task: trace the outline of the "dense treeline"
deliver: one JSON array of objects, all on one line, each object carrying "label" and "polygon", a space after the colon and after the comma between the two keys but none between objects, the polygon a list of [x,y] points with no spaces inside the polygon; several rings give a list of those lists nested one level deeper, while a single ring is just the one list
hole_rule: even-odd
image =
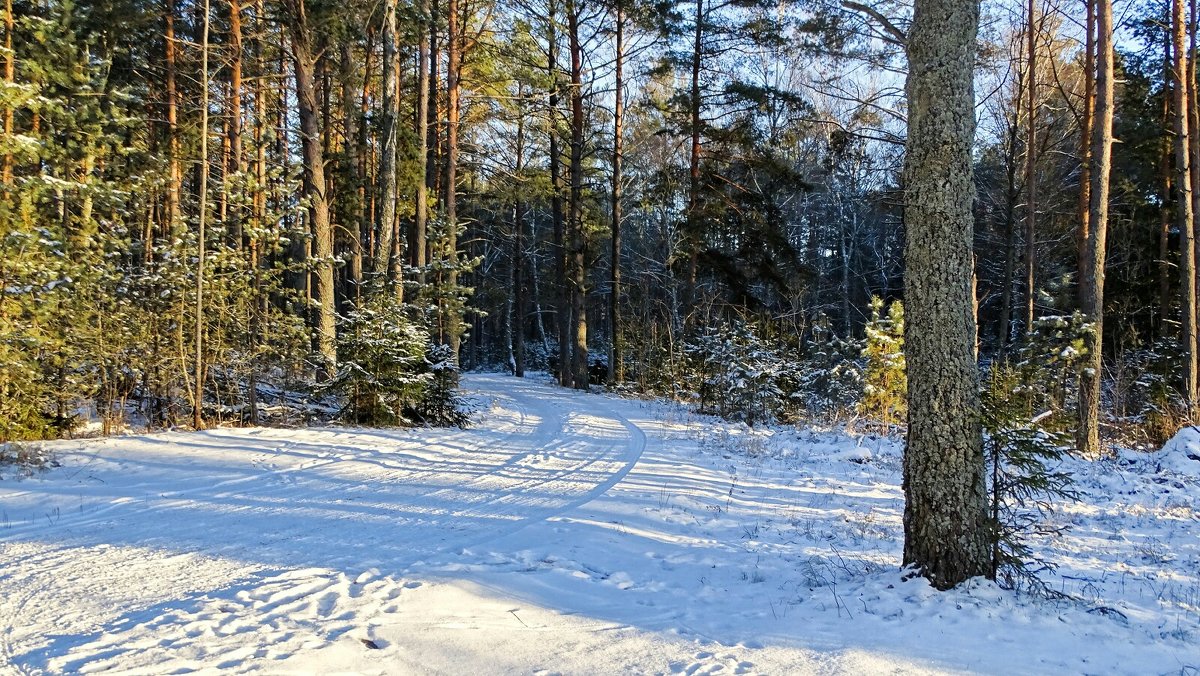
[{"label": "dense treeline", "polygon": [[853,2],[738,0],[381,0],[4,0],[0,229],[0,441],[61,436],[91,417],[109,431],[132,416],[152,427],[265,422],[318,415],[372,424],[466,424],[455,391],[459,366],[548,369],[568,388],[595,385],[694,399],[705,409],[747,422],[850,415],[886,426],[907,423],[905,557],[941,588],[998,569],[1021,551],[1004,517],[1018,500],[1064,495],[1065,477],[1038,468],[1062,454],[1066,438],[1091,457],[1120,435],[1159,439],[1195,415],[1198,381],[1196,212],[1200,205],[1200,112],[1196,87],[1197,14],[1181,0],[1132,0],[1116,15],[1109,0],[1061,6],[1040,2]]},{"label": "dense treeline", "polygon": [[[766,346],[778,377],[759,392],[782,399],[751,418],[853,411],[870,366],[859,345],[886,303],[904,298],[905,42],[912,9],[896,3],[767,2],[763,0],[421,0],[414,1],[238,0],[5,0],[3,190],[0,206],[0,438],[53,437],[72,425],[82,407],[111,425],[136,410],[151,426],[261,419],[298,392],[405,392],[389,420],[414,419],[420,387],[379,381],[379,349],[419,385],[450,359],[467,367],[548,368],[568,387],[603,382],[674,395],[701,391],[715,376],[695,356],[722,334],[734,362],[753,370],[753,356],[735,345]],[[1167,431],[1195,404],[1196,360],[1194,199],[1196,178],[1195,27],[1181,2],[1137,1],[1125,10],[1112,73],[1105,79],[1095,3],[1065,7],[1036,2],[985,4],[976,62],[974,277],[980,360],[1009,361],[1056,320],[1065,326],[1053,339],[1098,359],[1071,360],[1063,406],[1082,408],[1081,448],[1097,451],[1099,431]],[[1096,120],[1104,108],[1115,111],[1110,181],[1093,177]],[[389,347],[363,338],[367,317],[385,317],[407,338]],[[898,423],[904,408],[865,404]],[[451,356],[429,357],[430,345],[446,345]]]}]

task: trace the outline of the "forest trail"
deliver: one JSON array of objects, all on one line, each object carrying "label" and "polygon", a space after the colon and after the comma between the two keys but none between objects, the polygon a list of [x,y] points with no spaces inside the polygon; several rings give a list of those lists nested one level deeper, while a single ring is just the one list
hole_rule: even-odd
[{"label": "forest trail", "polygon": [[[898,569],[902,505],[898,448],[893,442],[781,428],[754,430],[692,414],[682,406],[586,394],[504,375],[468,375],[463,386],[477,412],[466,430],[228,429],[53,442],[60,466],[30,478],[0,480],[0,674],[229,672],[236,673],[825,673],[975,671],[1106,671],[1200,663],[1188,639],[1157,636],[1163,623],[1194,623],[1186,599],[1196,583],[1182,569],[1173,587],[1122,585],[1111,605],[1144,623],[1135,630],[1110,617],[1016,601],[991,585],[935,594],[922,579],[903,580]],[[1130,510],[1105,507],[1070,543],[1080,562],[1068,572],[1103,592],[1113,539]],[[1189,524],[1159,521],[1158,541],[1181,543],[1174,552],[1183,567],[1196,555]],[[1105,664],[1078,661],[1085,653],[1060,650],[1064,640],[1116,644]]]}]

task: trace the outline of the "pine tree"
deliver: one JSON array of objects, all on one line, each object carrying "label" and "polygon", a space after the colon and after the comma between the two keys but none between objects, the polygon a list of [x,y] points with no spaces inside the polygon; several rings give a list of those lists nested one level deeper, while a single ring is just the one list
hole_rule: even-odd
[{"label": "pine tree", "polygon": [[956,0],[917,0],[907,43],[909,70],[906,86],[909,108],[904,191],[907,234],[905,288],[907,319],[905,338],[909,392],[908,433],[904,464],[905,508],[904,562],[928,578],[935,587],[945,589],[990,571],[983,456],[975,352],[976,333],[972,293],[972,202],[974,197],[972,151],[975,129],[973,71],[979,3]]}]

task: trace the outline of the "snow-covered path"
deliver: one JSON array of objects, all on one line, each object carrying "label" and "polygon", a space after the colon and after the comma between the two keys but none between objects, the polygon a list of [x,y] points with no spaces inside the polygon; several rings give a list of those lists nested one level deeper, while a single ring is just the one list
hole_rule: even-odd
[{"label": "snow-covered path", "polygon": [[[733,426],[695,425],[676,407],[588,395],[499,375],[472,375],[464,383],[481,408],[470,430],[228,429],[57,443],[59,468],[25,481],[0,480],[0,673],[71,673],[109,670],[155,674],[196,670],[274,673],[750,673],[972,671],[1162,671],[1200,664],[1188,635],[1155,639],[1103,615],[1020,604],[990,585],[938,596],[920,580],[902,581],[896,570],[901,501],[895,456],[879,441],[873,454],[859,442],[809,437],[804,447],[817,466],[766,457]],[[1100,657],[1082,653],[1088,642],[1115,641]]]}]

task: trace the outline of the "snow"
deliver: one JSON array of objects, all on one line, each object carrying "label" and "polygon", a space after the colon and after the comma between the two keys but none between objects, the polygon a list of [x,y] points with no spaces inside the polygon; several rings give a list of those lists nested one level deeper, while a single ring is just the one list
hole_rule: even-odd
[{"label": "snow", "polygon": [[468,430],[230,429],[51,443],[62,466],[26,479],[6,475],[0,489],[0,673],[178,672],[341,673],[1030,673],[1191,673],[1200,668],[1200,472],[1180,472],[1200,443],[1200,433],[1185,432],[1158,454],[1123,453],[1111,462],[1068,461],[1084,498],[1052,516],[1072,530],[1036,541],[1037,553],[1061,566],[1046,579],[1072,599],[1033,599],[980,580],[943,594],[899,571],[902,538],[901,446],[888,438],[784,427],[754,428],[697,416],[682,406],[584,394],[502,375],[470,375],[464,383],[478,411]]}]

